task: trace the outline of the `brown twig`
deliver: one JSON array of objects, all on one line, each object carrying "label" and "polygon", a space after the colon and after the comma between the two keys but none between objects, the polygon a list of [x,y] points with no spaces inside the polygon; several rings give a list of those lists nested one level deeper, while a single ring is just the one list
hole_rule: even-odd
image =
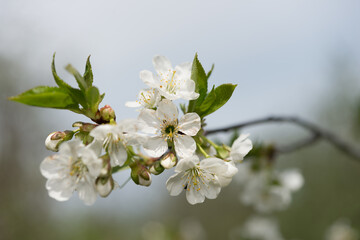
[{"label": "brown twig", "polygon": [[289,153],[297,150],[301,148],[306,147],[322,139],[323,139],[329,142],[342,152],[360,161],[360,149],[352,146],[346,142],[338,136],[312,123],[302,119],[296,117],[272,116],[269,117],[261,118],[230,126],[211,130],[205,131],[205,135],[215,134],[215,133],[231,131],[231,130],[267,123],[291,123],[300,126],[305,129],[306,129],[312,134],[311,137],[305,139],[288,146],[284,147],[277,147],[276,150],[277,153]]}]

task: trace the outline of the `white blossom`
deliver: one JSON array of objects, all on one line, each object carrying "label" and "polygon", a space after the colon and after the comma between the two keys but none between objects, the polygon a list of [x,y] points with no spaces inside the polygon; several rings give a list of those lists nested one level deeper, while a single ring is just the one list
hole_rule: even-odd
[{"label": "white blossom", "polygon": [[327,230],[325,239],[328,240],[358,240],[360,236],[358,232],[353,228],[352,228],[350,224],[347,220],[343,219],[337,221]]},{"label": "white blossom", "polygon": [[194,154],[196,148],[196,144],[192,136],[195,136],[201,127],[201,120],[197,113],[188,113],[184,115],[178,121],[178,111],[175,105],[170,100],[164,99],[158,104],[157,110],[147,109],[143,109],[139,115],[139,119],[142,123],[142,131],[152,135],[143,143],[143,148],[150,156],[159,157],[167,151],[168,147],[168,141],[174,144],[176,154],[181,158],[188,157]]},{"label": "white blossom", "polygon": [[49,196],[59,201],[65,201],[69,199],[74,191],[77,191],[80,199],[83,200],[86,205],[91,205],[95,202],[97,195],[95,185],[96,178],[100,175],[103,165],[102,160],[98,158],[95,152],[90,148],[85,146],[81,141],[76,139],[74,141],[62,143],[59,148],[59,154],[47,157],[43,161],[40,166],[40,170],[43,176],[47,178],[46,189],[48,190]]},{"label": "white blossom", "polygon": [[250,139],[248,139],[249,134],[241,134],[234,142],[231,148],[229,161],[230,160],[236,162],[240,162],[243,160],[244,156],[246,156],[252,148],[253,147],[252,142]]},{"label": "white blossom", "polygon": [[230,182],[232,177],[237,173],[237,168],[230,164],[228,164],[223,160],[216,158],[208,158],[201,161],[199,159],[196,155],[180,160],[175,169],[175,174],[166,181],[167,188],[171,196],[177,196],[186,188],[186,196],[187,200],[191,205],[204,202],[205,198],[211,199],[215,199],[218,195],[220,193],[221,187],[226,186]]},{"label": "white blossom", "polygon": [[91,145],[96,151],[100,156],[101,150],[104,149],[109,153],[111,166],[123,165],[127,159],[127,153],[126,148],[127,144],[132,144],[136,143],[138,137],[140,137],[136,134],[137,128],[137,120],[128,119],[120,122],[116,124],[106,124],[100,125],[93,129],[90,133],[91,136],[95,138]]},{"label": "white blossom", "polygon": [[243,163],[238,166],[239,171],[238,178],[243,185],[243,189],[239,196],[240,200],[246,205],[252,205],[259,212],[267,213],[278,210],[284,210],[290,205],[292,198],[292,192],[299,190],[302,186],[304,181],[300,172],[294,169],[285,171],[279,174],[268,169],[264,169],[256,171],[252,171],[250,163]]},{"label": "white blossom", "polygon": [[247,238],[247,239],[266,240],[282,240],[284,239],[281,234],[279,228],[277,221],[271,218],[262,217],[258,216],[255,216],[250,218],[250,219],[246,221],[242,229],[241,236]]},{"label": "white blossom", "polygon": [[162,56],[155,56],[153,59],[153,64],[155,69],[157,73],[156,75],[151,72],[147,70],[140,71],[140,77],[145,84],[152,88],[158,89],[161,95],[170,100],[182,99],[189,100],[198,99],[199,94],[195,92],[195,82],[191,78],[191,73],[192,63],[184,63],[177,66],[173,69],[170,61],[166,57]]},{"label": "white blossom", "polygon": [[159,93],[158,89],[151,88],[153,89],[144,89],[140,91],[137,101],[130,101],[125,104],[128,107],[141,107],[151,109],[156,108],[161,99],[161,95]]}]

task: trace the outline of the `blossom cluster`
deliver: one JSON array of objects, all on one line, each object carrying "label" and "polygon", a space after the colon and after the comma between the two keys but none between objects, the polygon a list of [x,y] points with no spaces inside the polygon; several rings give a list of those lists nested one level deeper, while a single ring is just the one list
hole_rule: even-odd
[{"label": "blossom cluster", "polygon": [[[221,188],[227,186],[238,171],[236,164],[242,162],[243,158],[252,148],[252,143],[247,134],[240,135],[231,146],[216,144],[205,136],[203,128],[206,116],[215,111],[225,103],[220,101],[231,96],[222,96],[221,100],[216,99],[216,88],[207,94],[199,83],[200,76],[206,76],[206,85],[211,72],[207,75],[194,72],[194,64],[198,64],[195,69],[202,69],[196,57],[193,63],[184,63],[173,68],[169,60],[162,56],[157,56],[152,60],[156,73],[145,70],[140,72],[140,78],[148,88],[141,90],[137,101],[127,102],[125,106],[138,108],[139,114],[137,119],[128,119],[117,121],[114,110],[107,105],[93,112],[90,117],[95,123],[76,122],[72,125],[76,130],[51,133],[46,139],[45,144],[47,148],[58,153],[44,159],[40,167],[42,175],[47,178],[46,187],[51,197],[59,201],[67,201],[72,195],[74,191],[78,192],[79,197],[87,205],[93,204],[98,196],[106,197],[117,187],[112,175],[118,171],[131,168],[130,176],[134,183],[144,186],[149,186],[153,175],[157,175],[173,167],[175,172],[166,182],[166,187],[172,197],[186,192],[186,200],[191,204],[203,203],[205,198],[214,199],[219,195]],[[183,113],[181,116],[175,101],[179,99],[190,101],[188,105],[179,105]],[[85,108],[79,110],[88,114]],[[226,89],[230,86],[219,86]]]}]

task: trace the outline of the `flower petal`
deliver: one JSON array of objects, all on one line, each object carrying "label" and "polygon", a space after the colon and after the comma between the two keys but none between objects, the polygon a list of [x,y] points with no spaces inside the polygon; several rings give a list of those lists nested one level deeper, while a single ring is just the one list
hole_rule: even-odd
[{"label": "flower petal", "polygon": [[94,183],[90,180],[88,179],[85,181],[77,187],[78,195],[81,200],[83,200],[86,205],[91,205],[95,202],[97,197],[96,190],[94,187]]},{"label": "flower petal", "polygon": [[171,72],[172,70],[172,66],[170,61],[164,56],[155,56],[153,59],[153,63],[155,70],[159,73],[157,74],[164,73],[165,73],[170,70]]},{"label": "flower petal", "polygon": [[133,107],[134,108],[139,107],[142,105],[137,101],[127,101],[125,104],[126,107]]},{"label": "flower petal", "polygon": [[247,138],[250,135],[246,134],[241,134],[234,142],[232,146],[230,154],[231,160],[236,161],[242,161],[245,155],[251,150],[253,146],[251,140]]},{"label": "flower petal", "polygon": [[195,153],[196,149],[196,145],[195,141],[192,137],[185,135],[180,135],[174,139],[175,151],[179,158],[184,158],[192,156]]},{"label": "flower petal", "polygon": [[147,70],[144,70],[140,72],[140,78],[144,83],[150,87],[155,88],[159,88],[160,84],[157,78],[154,77],[153,73]]},{"label": "flower petal", "polygon": [[140,113],[138,118],[141,123],[140,124],[141,131],[145,132],[146,133],[150,133],[155,134],[160,128],[160,122],[157,118],[156,115],[155,110],[149,109],[143,109]]},{"label": "flower petal", "polygon": [[122,166],[125,162],[127,158],[127,153],[125,148],[123,144],[120,141],[116,143],[115,142],[111,142],[109,145],[108,150],[109,153],[111,166],[118,166],[116,165]]},{"label": "flower petal", "polygon": [[186,114],[180,118],[179,124],[178,126],[180,131],[185,134],[190,136],[194,136],[197,134],[201,127],[201,120],[198,114],[196,113],[188,113]]},{"label": "flower petal", "polygon": [[157,137],[157,136],[155,137],[149,137],[147,141],[143,143],[143,147],[147,154],[148,154],[153,157],[159,157],[165,153],[168,148],[168,145],[166,140],[161,137]]},{"label": "flower petal", "polygon": [[183,173],[176,173],[176,174],[172,176],[167,180],[166,185],[167,189],[169,192],[171,196],[176,196],[180,194],[184,189],[186,185],[186,181],[187,179],[184,175]]},{"label": "flower petal", "polygon": [[160,121],[164,120],[169,121],[177,121],[178,117],[178,110],[175,104],[171,101],[167,99],[163,99],[158,105],[158,107],[156,111],[156,115],[159,120],[160,118]]}]

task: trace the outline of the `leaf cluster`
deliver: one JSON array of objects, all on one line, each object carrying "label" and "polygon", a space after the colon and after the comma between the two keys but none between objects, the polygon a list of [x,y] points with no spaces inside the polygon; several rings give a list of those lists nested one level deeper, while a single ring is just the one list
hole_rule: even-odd
[{"label": "leaf cluster", "polygon": [[211,75],[214,68],[213,64],[210,72],[206,73],[202,65],[198,59],[198,55],[196,54],[193,61],[192,68],[191,78],[195,83],[195,91],[200,94],[198,98],[189,102],[188,111],[186,112],[195,112],[202,118],[216,111],[222,107],[231,97],[237,85],[231,84],[223,84],[217,87],[213,86],[209,92],[208,89],[208,80]]},{"label": "leaf cluster", "polygon": [[8,99],[28,105],[47,108],[66,109],[86,116],[94,120],[98,109],[99,105],[103,99],[105,94],[100,94],[100,93],[97,87],[93,86],[93,74],[90,62],[90,55],[87,59],[84,75],[82,75],[70,64],[65,67],[68,72],[74,76],[79,88],[74,88],[59,77],[56,71],[55,64],[55,54],[54,52],[52,64],[51,63],[52,74],[57,85],[57,87],[43,86],[38,86],[24,92],[16,96],[11,97]]}]

